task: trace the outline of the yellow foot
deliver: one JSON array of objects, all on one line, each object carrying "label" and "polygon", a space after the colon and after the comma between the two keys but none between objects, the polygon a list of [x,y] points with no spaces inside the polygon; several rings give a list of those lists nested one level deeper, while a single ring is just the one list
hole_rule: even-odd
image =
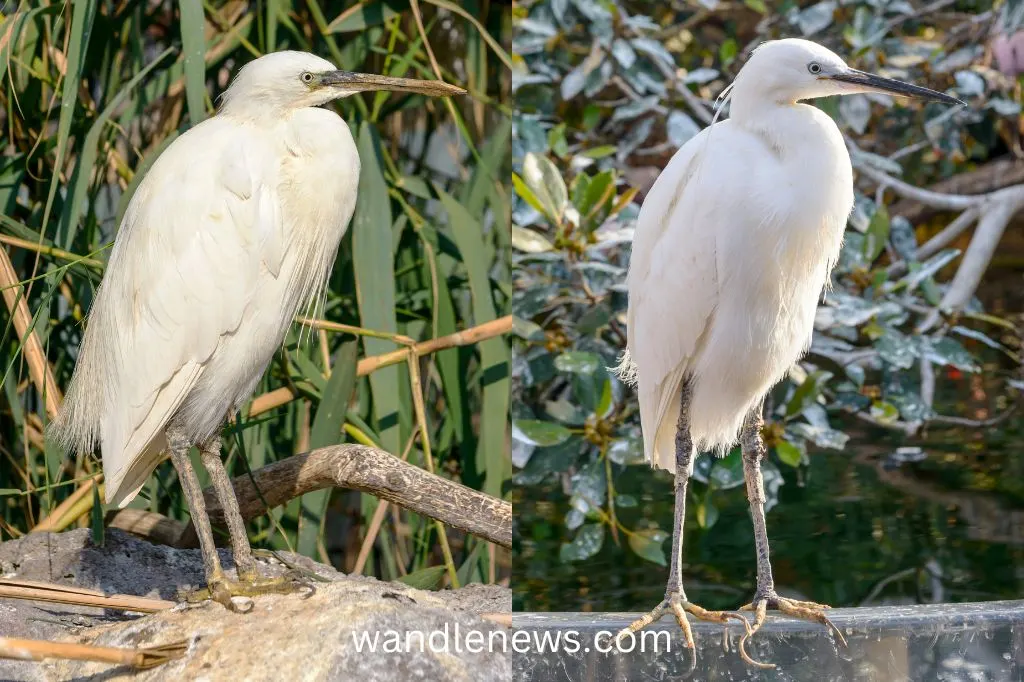
[{"label": "yellow foot", "polygon": [[620,641],[623,637],[637,632],[657,621],[668,612],[672,612],[683,633],[685,643],[691,654],[691,671],[695,668],[696,660],[696,651],[692,631],[686,615],[687,612],[699,620],[721,623],[725,625],[730,620],[736,620],[744,623],[745,628],[749,633],[750,625],[746,618],[739,614],[722,611],[710,611],[690,602],[679,592],[670,592],[662,602],[651,611],[635,621],[616,635],[616,641]]},{"label": "yellow foot", "polygon": [[847,643],[842,633],[824,613],[830,606],[808,601],[801,601],[782,598],[773,591],[764,595],[756,596],[752,602],[740,608],[740,611],[755,611],[755,619],[753,625],[748,627],[746,634],[740,639],[739,650],[740,654],[744,661],[751,665],[764,669],[771,669],[777,667],[773,664],[762,663],[753,659],[746,653],[745,648],[746,641],[757,632],[766,620],[767,609],[772,609],[791,617],[816,622],[822,624],[832,632],[836,640],[846,648]]},{"label": "yellow foot", "polygon": [[[251,576],[244,576],[237,582],[222,576],[212,579],[207,587],[195,590],[185,595],[186,602],[193,603],[211,600],[221,604],[233,612],[247,613],[255,606],[250,597],[269,594],[283,594],[304,593],[302,598],[307,598],[315,592],[315,587],[289,574],[274,578],[265,578],[257,574]],[[234,597],[247,598],[235,600]]]}]

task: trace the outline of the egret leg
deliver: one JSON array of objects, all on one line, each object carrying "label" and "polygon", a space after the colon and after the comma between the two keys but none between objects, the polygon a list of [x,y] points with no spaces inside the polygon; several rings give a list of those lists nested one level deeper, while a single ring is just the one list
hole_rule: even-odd
[{"label": "egret leg", "polygon": [[[215,579],[208,579],[207,587],[188,596],[189,601],[201,601],[211,599],[220,603],[233,611],[246,612],[252,609],[252,604],[238,605],[231,597],[250,597],[262,594],[304,592],[310,595],[314,589],[310,584],[296,581],[290,573],[281,577],[265,578],[260,575],[254,559],[233,487],[221,457],[221,440],[217,435],[200,448],[201,457],[223,511],[228,530],[238,577],[238,582],[227,579],[221,571]],[[202,512],[205,524],[209,529],[209,522],[203,505]]]},{"label": "egret leg", "polygon": [[739,610],[755,611],[754,623],[740,640],[739,651],[745,661],[760,668],[775,668],[772,664],[761,663],[751,659],[745,650],[746,641],[765,623],[767,609],[771,608],[791,617],[817,622],[827,627],[839,642],[846,646],[846,642],[841,632],[824,613],[830,606],[812,602],[787,599],[779,596],[775,591],[769,554],[769,544],[766,527],[764,507],[765,497],[761,463],[767,452],[761,434],[763,424],[762,407],[759,403],[746,417],[741,434],[741,443],[745,482],[751,512],[757,559],[757,591],[751,603],[744,606]]},{"label": "egret leg", "polygon": [[691,670],[695,667],[696,653],[692,631],[686,616],[686,612],[698,619],[725,624],[730,618],[746,623],[746,619],[738,614],[720,611],[710,611],[690,602],[687,598],[682,583],[682,552],[687,486],[694,452],[689,423],[689,407],[692,394],[692,385],[684,381],[680,399],[681,405],[675,442],[676,467],[675,474],[675,502],[670,570],[665,597],[658,606],[619,632],[615,638],[619,639],[637,632],[658,620],[667,613],[671,612],[682,630],[686,646],[691,650]]},{"label": "egret leg", "polygon": [[221,458],[221,440],[219,436],[215,436],[200,449],[202,460],[223,510],[226,523],[228,528],[233,555],[239,581],[252,581],[259,577],[258,573],[236,497],[228,475]]},{"label": "egret leg", "polygon": [[173,464],[177,472],[199,540],[204,567],[205,577],[208,584],[213,584],[224,577],[215,545],[212,529],[209,520],[202,491],[188,455],[191,445],[190,441],[184,433],[172,425],[167,430],[168,447]]}]

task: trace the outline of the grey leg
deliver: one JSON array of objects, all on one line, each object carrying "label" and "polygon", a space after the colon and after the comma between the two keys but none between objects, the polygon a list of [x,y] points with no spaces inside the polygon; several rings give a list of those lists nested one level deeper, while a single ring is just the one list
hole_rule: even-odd
[{"label": "grey leg", "polygon": [[761,462],[767,453],[760,432],[763,425],[762,407],[760,404],[746,416],[741,434],[741,443],[744,475],[752,519],[756,551],[757,569],[757,595],[774,594],[774,585],[769,555],[769,544],[767,534],[764,508],[765,498],[763,479],[761,471]]},{"label": "grey leg", "polygon": [[689,409],[692,391],[690,383],[684,383],[681,395],[681,407],[675,441],[675,457],[676,461],[675,480],[675,496],[671,561],[669,578],[666,590],[666,598],[677,592],[685,601],[685,594],[682,583],[682,555],[686,501],[689,473],[694,453],[689,423]]},{"label": "grey leg", "polygon": [[209,475],[217,497],[220,502],[228,528],[239,581],[253,581],[259,577],[235,494],[221,457],[221,438],[216,436],[201,447],[202,461]]},{"label": "grey leg", "polygon": [[201,489],[188,455],[191,445],[187,437],[172,424],[167,430],[167,436],[172,462],[176,470],[189,507],[190,514],[199,539],[207,584],[211,585],[223,579],[223,575],[214,541],[213,535]]},{"label": "grey leg", "polygon": [[691,650],[691,670],[695,665],[695,646],[691,628],[685,614],[689,613],[701,620],[724,623],[731,619],[747,622],[736,614],[718,611],[709,611],[688,601],[682,583],[682,552],[686,498],[690,467],[694,455],[689,420],[689,410],[692,392],[690,382],[684,382],[680,398],[680,411],[675,442],[676,467],[675,476],[675,504],[673,526],[672,553],[665,598],[658,606],[618,633],[617,638],[625,637],[630,633],[635,633],[659,619],[668,612],[672,612],[682,630],[687,647]]},{"label": "grey leg", "polygon": [[775,590],[771,567],[764,509],[765,497],[761,463],[767,453],[761,434],[763,424],[762,405],[758,404],[746,417],[740,437],[746,487],[752,519],[757,561],[757,588],[753,601],[740,610],[752,610],[756,613],[754,623],[740,641],[740,654],[748,663],[763,668],[774,668],[774,665],[756,662],[749,657],[745,650],[745,643],[765,622],[767,609],[771,608],[789,616],[817,622],[829,628],[839,642],[846,646],[845,638],[824,613],[827,605],[787,599],[778,596]]}]

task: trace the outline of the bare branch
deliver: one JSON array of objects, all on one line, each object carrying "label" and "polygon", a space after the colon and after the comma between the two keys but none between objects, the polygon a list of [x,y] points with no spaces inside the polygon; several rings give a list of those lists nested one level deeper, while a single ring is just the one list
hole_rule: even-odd
[{"label": "bare branch", "polygon": [[991,260],[1006,227],[1010,220],[1024,204],[1024,185],[1001,190],[985,197],[986,201],[973,236],[955,276],[940,303],[938,309],[929,314],[919,327],[919,332],[927,331],[938,322],[940,315],[939,310],[957,310],[966,305],[972,298]]},{"label": "bare branch", "polygon": [[[950,244],[973,224],[981,212],[976,208],[969,208],[963,212],[945,228],[935,235],[914,252],[914,258],[919,261],[927,259]],[[907,261],[898,261],[888,266],[886,273],[889,277],[903,275],[908,269]]]},{"label": "bare branch", "polygon": [[[511,548],[512,532],[512,508],[510,503],[430,473],[379,449],[355,444],[346,444],[326,447],[269,464],[247,476],[235,477],[232,482],[243,518],[254,518],[301,495],[320,489],[336,487],[359,490],[480,537],[506,548]],[[211,488],[204,491],[209,518],[215,523],[223,523],[223,511]]]},{"label": "bare branch", "polygon": [[886,185],[899,195],[939,209],[948,210],[964,210],[981,204],[986,199],[984,195],[976,196],[949,194],[944,194],[921,189],[869,166],[862,164],[857,167],[857,172],[875,181]]}]

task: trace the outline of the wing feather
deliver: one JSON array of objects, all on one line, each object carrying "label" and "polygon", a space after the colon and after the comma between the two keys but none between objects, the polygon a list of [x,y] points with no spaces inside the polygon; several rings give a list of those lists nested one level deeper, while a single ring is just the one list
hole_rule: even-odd
[{"label": "wing feather", "polygon": [[645,200],[637,221],[628,276],[629,304],[627,315],[627,344],[636,377],[646,458],[656,467],[674,469],[674,439],[682,379],[692,370],[692,361],[703,340],[718,301],[717,266],[715,259],[715,235],[712,225],[699,213],[695,198],[701,191],[700,163],[710,129],[706,129],[677,152],[655,183]]},{"label": "wing feather", "polygon": [[117,392],[107,394],[100,434],[108,502],[126,504],[159,461],[166,425],[202,377],[204,366],[224,336],[237,330],[258,286],[262,263],[272,273],[280,270],[283,253],[283,230],[276,188],[278,167],[252,135],[241,127],[221,125],[215,117],[185,134],[160,157],[139,187],[122,224],[104,281],[90,316],[90,333],[102,340],[103,366],[112,377],[104,385],[120,387]]}]

